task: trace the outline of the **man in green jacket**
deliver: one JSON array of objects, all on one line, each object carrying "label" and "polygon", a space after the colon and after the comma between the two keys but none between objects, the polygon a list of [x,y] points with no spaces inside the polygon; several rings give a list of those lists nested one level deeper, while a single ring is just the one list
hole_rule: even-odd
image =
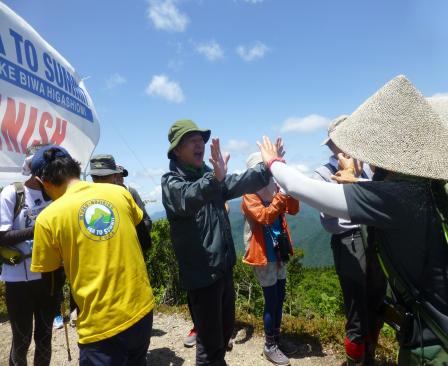
[{"label": "man in green jacket", "polygon": [[196,365],[226,365],[224,359],[227,345],[233,331],[235,316],[235,297],[232,274],[232,269],[236,261],[236,255],[229,221],[225,206],[225,202],[248,193],[253,193],[267,185],[271,175],[262,163],[241,174],[227,175],[228,154],[221,155],[219,139],[212,139],[210,161],[213,169],[204,164],[205,145],[210,137],[211,130],[197,128],[195,123],[189,120],[182,120],[174,123],[169,130],[168,138],[171,145],[168,151],[170,162],[170,171],[162,177],[162,199],[170,224],[172,242],[179,266],[181,284],[187,291],[197,333]]}]

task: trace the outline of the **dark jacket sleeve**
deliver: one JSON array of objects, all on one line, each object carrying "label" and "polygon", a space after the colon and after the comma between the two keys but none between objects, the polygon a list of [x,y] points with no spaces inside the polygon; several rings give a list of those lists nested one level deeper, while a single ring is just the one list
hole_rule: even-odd
[{"label": "dark jacket sleeve", "polygon": [[0,245],[6,246],[15,245],[23,242],[26,240],[32,240],[34,235],[34,226],[29,228],[16,230],[10,230],[2,232],[0,232]]},{"label": "dark jacket sleeve", "polygon": [[150,249],[152,243],[150,234],[143,219],[142,219],[138,225],[136,227],[137,234],[140,245],[144,254],[147,250]]},{"label": "dark jacket sleeve", "polygon": [[211,201],[222,197],[222,183],[216,179],[213,172],[208,172],[201,178],[193,182],[187,181],[182,177],[172,173],[168,173],[162,177],[162,201],[168,215],[173,215],[186,217],[193,215],[204,205]]},{"label": "dark jacket sleeve", "polygon": [[223,187],[224,191],[224,200],[229,200],[240,197],[245,194],[249,194],[254,193],[266,186],[272,176],[269,170],[268,171],[263,163],[259,163],[254,167],[247,170],[241,174],[237,174],[227,175],[224,181]]},{"label": "dark jacket sleeve", "polygon": [[143,212],[143,218],[142,220],[148,232],[150,232],[152,227],[152,222],[146,210],[145,205],[143,201],[138,193],[134,188],[130,187],[129,190],[137,205]]}]

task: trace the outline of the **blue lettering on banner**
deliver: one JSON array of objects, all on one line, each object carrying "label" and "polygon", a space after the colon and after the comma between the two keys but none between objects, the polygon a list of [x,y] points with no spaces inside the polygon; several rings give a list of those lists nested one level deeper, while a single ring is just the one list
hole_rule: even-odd
[{"label": "blue lettering on banner", "polygon": [[0,53],[6,56],[4,47],[3,42],[0,34]]},{"label": "blue lettering on banner", "polygon": [[0,58],[0,80],[4,80],[20,88],[28,91],[53,103],[93,123],[93,114],[91,109],[83,103],[77,100],[64,91],[21,67],[1,57]]},{"label": "blue lettering on banner", "polygon": [[34,46],[29,40],[25,40],[25,52],[27,63],[30,69],[35,72],[38,70],[37,52]]}]

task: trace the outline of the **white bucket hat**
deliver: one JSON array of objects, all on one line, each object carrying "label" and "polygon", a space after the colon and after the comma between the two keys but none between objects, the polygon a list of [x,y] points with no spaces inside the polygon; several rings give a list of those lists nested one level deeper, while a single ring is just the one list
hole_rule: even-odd
[{"label": "white bucket hat", "polygon": [[[435,179],[448,179],[448,118],[444,119],[443,109],[446,117],[448,113],[442,100],[430,101],[425,99],[406,77],[400,75],[390,81],[366,101],[335,130],[331,134],[331,139],[340,149],[356,159],[387,170],[404,174]],[[434,109],[431,105],[437,105]]]},{"label": "white bucket hat", "polygon": [[262,162],[263,162],[262,156],[260,152],[255,152],[251,154],[250,154],[246,161],[246,165],[248,169],[255,167],[258,164]]},{"label": "white bucket hat", "polygon": [[328,128],[328,136],[321,144],[321,146],[328,145],[328,144],[331,140],[330,135],[341,123],[347,119],[348,115],[344,115],[346,114],[339,116],[332,120],[329,125]]}]

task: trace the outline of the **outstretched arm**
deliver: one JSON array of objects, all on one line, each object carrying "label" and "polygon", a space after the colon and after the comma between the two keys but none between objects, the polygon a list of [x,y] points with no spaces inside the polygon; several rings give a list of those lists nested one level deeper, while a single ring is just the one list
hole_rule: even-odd
[{"label": "outstretched arm", "polygon": [[276,146],[272,144],[268,137],[263,137],[263,144],[258,143],[265,163],[271,170],[271,172],[279,185],[291,196],[306,203],[320,211],[333,216],[350,220],[347,203],[342,185],[338,185],[314,180],[308,177],[294,169],[279,161],[272,161],[279,157]]}]

